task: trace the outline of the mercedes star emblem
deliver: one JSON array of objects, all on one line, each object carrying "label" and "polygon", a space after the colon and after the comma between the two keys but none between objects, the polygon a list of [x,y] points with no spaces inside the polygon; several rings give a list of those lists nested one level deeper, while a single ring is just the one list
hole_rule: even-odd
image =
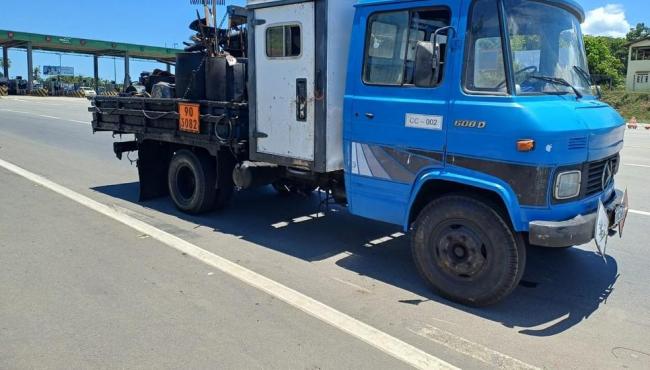
[{"label": "mercedes star emblem", "polygon": [[602,176],[602,190],[605,190],[610,184],[613,179],[614,171],[614,162],[610,159],[605,165]]}]

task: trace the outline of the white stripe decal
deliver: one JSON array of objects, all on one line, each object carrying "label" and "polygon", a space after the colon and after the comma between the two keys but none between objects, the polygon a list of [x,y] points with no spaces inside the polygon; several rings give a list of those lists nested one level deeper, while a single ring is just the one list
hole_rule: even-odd
[{"label": "white stripe decal", "polygon": [[352,336],[357,338],[378,349],[416,368],[423,369],[457,369],[456,367],[405,342],[299,292],[197,246],[104,204],[98,202],[6,161],[0,159],[0,166],[13,173],[44,187],[84,206],[153,238],[169,246],[223,272],[288,304]]},{"label": "white stripe decal", "polygon": [[368,165],[363,149],[362,144],[356,143],[355,143],[357,155],[357,161],[359,169],[359,173],[362,175],[366,176],[371,177],[373,176]]}]

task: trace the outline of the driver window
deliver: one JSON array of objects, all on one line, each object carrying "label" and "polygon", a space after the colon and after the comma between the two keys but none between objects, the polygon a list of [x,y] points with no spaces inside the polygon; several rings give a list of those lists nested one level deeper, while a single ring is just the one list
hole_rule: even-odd
[{"label": "driver window", "polygon": [[[434,32],[438,29],[449,25],[451,14],[447,8],[438,9],[413,9],[407,10],[375,13],[369,17],[365,56],[363,72],[363,81],[368,84],[401,86],[414,84],[415,60],[415,53],[418,41],[432,41]],[[437,40],[441,47],[441,65],[440,82],[443,78],[447,39],[446,35],[439,35]]]}]

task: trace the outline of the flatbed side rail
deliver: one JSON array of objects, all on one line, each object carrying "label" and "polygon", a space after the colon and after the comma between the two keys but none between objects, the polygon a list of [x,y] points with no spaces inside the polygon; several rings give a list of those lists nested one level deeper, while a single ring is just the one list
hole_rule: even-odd
[{"label": "flatbed side rail", "polygon": [[[92,106],[87,109],[93,114],[92,124],[93,132],[106,131],[116,134],[135,134],[140,140],[159,140],[168,142],[199,146],[207,148],[212,152],[217,151],[222,146],[227,146],[237,150],[243,149],[247,142],[248,134],[248,103],[204,101],[191,101],[180,99],[162,99],[131,97],[113,97],[103,96],[92,99]],[[179,128],[179,121],[178,104],[183,102],[200,104],[200,133],[183,132]]]}]

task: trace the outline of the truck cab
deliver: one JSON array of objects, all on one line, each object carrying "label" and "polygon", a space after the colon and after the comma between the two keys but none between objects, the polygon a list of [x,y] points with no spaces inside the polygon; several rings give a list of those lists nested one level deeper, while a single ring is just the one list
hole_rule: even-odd
[{"label": "truck cab", "polygon": [[[623,147],[624,121],[614,109],[598,100],[598,93],[591,85],[580,25],[584,18],[583,9],[572,0],[377,1],[367,0],[357,3],[350,50],[344,110],[344,139],[346,183],[350,211],[359,215],[401,225],[414,233],[412,237],[416,264],[435,289],[450,297],[471,303],[484,303],[493,299],[471,293],[491,266],[496,250],[490,243],[504,244],[512,238],[505,232],[492,241],[487,228],[503,228],[488,219],[499,218],[520,243],[561,248],[590,242],[595,236],[599,203],[609,214],[606,230],[621,222],[626,211],[626,195],[615,189],[614,178],[619,166],[619,152]],[[508,255],[523,269],[524,249],[515,245]],[[510,278],[517,279],[518,272],[509,270]],[[484,204],[493,212],[480,211]],[[618,220],[614,214],[619,206]]]}]

